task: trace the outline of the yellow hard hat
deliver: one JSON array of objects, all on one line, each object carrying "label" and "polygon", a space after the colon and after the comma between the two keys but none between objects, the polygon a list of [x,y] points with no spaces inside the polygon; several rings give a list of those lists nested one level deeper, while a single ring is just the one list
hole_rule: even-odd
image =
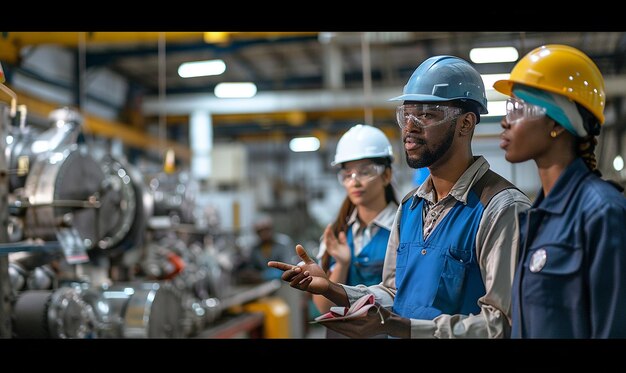
[{"label": "yellow hard hat", "polygon": [[510,96],[514,84],[518,83],[562,95],[578,103],[590,111],[598,120],[600,124],[604,123],[605,93],[604,79],[596,64],[585,54],[578,49],[565,45],[551,44],[539,47],[526,54],[514,67],[508,80],[500,80],[495,82],[493,87],[499,92]]}]

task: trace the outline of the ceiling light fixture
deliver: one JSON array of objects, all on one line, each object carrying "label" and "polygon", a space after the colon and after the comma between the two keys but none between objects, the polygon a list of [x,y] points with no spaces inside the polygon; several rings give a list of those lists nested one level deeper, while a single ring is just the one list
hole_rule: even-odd
[{"label": "ceiling light fixture", "polygon": [[180,77],[185,78],[204,76],[220,75],[225,72],[226,66],[223,60],[218,59],[216,60],[211,60],[190,62],[186,62],[180,65],[178,69],[178,73]]},{"label": "ceiling light fixture", "polygon": [[481,114],[481,116],[485,117],[504,116],[506,113],[506,101],[489,101],[487,104],[488,114]]},{"label": "ceiling light fixture", "polygon": [[494,90],[493,85],[496,81],[501,80],[507,80],[511,77],[509,73],[503,73],[501,74],[481,74],[481,77],[484,83],[485,89],[488,90]]},{"label": "ceiling light fixture", "polygon": [[291,151],[296,152],[308,152],[317,151],[320,147],[320,140],[316,137],[301,137],[292,139],[289,143],[289,147]]},{"label": "ceiling light fixture", "polygon": [[471,49],[469,55],[472,62],[477,63],[487,63],[510,62],[516,61],[519,57],[518,50],[514,47],[497,47],[493,48],[477,48]]},{"label": "ceiling light fixture", "polygon": [[240,83],[220,83],[215,87],[214,92],[215,96],[219,98],[250,98],[255,96],[257,92],[257,88],[255,84],[250,82],[244,82]]},{"label": "ceiling light fixture", "polygon": [[621,171],[624,167],[624,161],[621,155],[617,155],[614,159],[613,162],[613,166],[616,171]]}]

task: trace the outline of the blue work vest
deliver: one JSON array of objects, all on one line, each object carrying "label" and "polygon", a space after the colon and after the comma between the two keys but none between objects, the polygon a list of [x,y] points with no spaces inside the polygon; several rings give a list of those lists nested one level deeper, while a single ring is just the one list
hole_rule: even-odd
[{"label": "blue work vest", "polygon": [[422,215],[424,200],[416,195],[412,198],[404,201],[402,205],[402,216],[399,226],[400,233],[396,267],[396,286],[397,290],[392,311],[401,316],[416,319],[432,319],[442,314],[479,314],[478,299],[486,293],[476,256],[475,239],[484,207],[478,195],[472,190],[468,195],[467,204],[458,201],[424,241],[422,232],[423,228]]},{"label": "blue work vest", "polygon": [[347,243],[350,249],[351,255],[351,261],[348,276],[345,284],[353,286],[361,284],[368,286],[378,284],[382,281],[382,272],[390,231],[384,228],[380,227],[377,232],[372,238],[369,243],[364,246],[359,255],[355,256],[354,244],[353,239],[352,228],[348,229],[347,236]]}]

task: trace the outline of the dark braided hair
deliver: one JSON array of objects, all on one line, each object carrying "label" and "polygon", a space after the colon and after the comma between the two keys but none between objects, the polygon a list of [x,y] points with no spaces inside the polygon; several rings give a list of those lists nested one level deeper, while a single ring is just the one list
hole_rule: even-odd
[{"label": "dark braided hair", "polygon": [[[597,118],[588,110],[576,102],[576,106],[583,119],[583,124],[588,133],[588,135],[584,137],[577,137],[577,147],[576,151],[577,155],[581,157],[590,170],[599,177],[603,175],[597,167],[597,161],[595,155],[595,148],[598,144],[597,137],[600,133],[601,125]],[[604,179],[618,189],[621,193],[625,190],[620,184],[613,180]]]},{"label": "dark braided hair", "polygon": [[587,109],[576,102],[576,106],[582,118],[584,126],[588,133],[585,137],[577,137],[577,147],[576,151],[577,155],[581,157],[589,169],[600,177],[602,177],[601,173],[597,168],[597,161],[595,155],[595,149],[598,143],[597,137],[600,133],[600,124],[597,118]]},{"label": "dark braided hair", "polygon": [[582,138],[578,137],[577,148],[577,153],[583,160],[589,169],[593,172],[597,174],[601,177],[602,176],[600,172],[597,168],[597,161],[595,155],[595,148],[598,142],[596,136],[590,134]]}]

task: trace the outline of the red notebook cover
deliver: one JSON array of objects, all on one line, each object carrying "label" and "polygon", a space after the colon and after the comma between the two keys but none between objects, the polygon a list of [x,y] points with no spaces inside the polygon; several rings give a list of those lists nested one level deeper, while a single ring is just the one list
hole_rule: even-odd
[{"label": "red notebook cover", "polygon": [[368,310],[375,305],[375,296],[372,294],[368,294],[360,298],[349,307],[331,307],[330,311],[315,318],[313,322],[322,322],[353,319],[361,317],[367,314]]}]

